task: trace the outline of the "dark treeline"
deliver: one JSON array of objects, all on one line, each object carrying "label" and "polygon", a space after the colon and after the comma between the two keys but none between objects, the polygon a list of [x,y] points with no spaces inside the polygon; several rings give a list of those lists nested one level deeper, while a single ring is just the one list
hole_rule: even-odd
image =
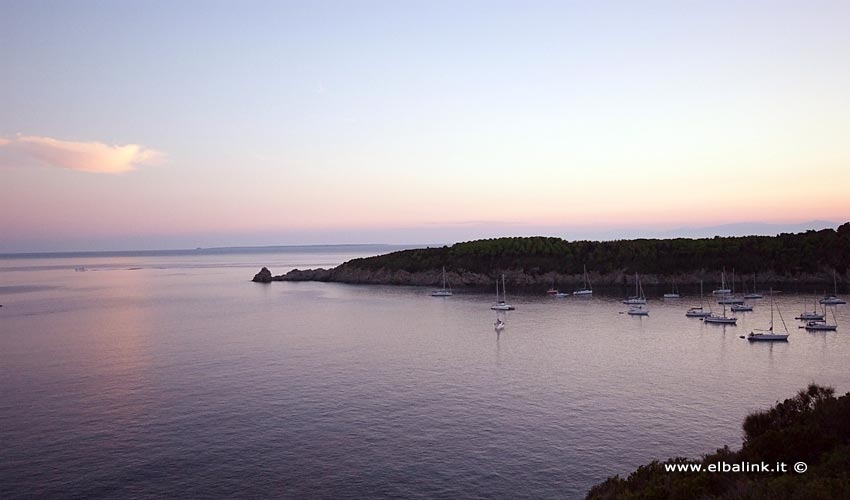
[{"label": "dark treeline", "polygon": [[599,242],[585,241],[569,241],[551,237],[509,237],[458,243],[448,247],[407,250],[376,257],[356,259],[344,265],[362,269],[383,269],[416,272],[437,269],[445,265],[450,271],[490,273],[496,270],[520,269],[532,274],[552,271],[564,274],[579,274],[585,264],[590,272],[607,273],[620,271],[630,273],[674,274],[734,267],[740,273],[773,272],[779,274],[815,273],[835,270],[844,275],[850,263],[850,223],[845,223],[836,230],[829,229],[774,236],[719,237],[698,239],[642,239]]},{"label": "dark treeline", "polygon": [[[592,488],[587,495],[587,499],[649,499],[654,498],[677,499],[718,498],[733,499],[829,499],[850,498],[850,395],[835,398],[833,389],[813,385],[766,411],[751,414],[745,420],[743,426],[745,437],[743,447],[735,452],[725,447],[696,461],[678,458],[661,463],[657,461],[640,467],[626,479],[615,476]],[[703,467],[721,462],[731,464],[766,462],[772,466],[778,462],[787,463],[787,472],[698,472],[668,471],[664,464],[702,463]],[[807,469],[803,474],[792,467],[798,462],[807,463]]]}]

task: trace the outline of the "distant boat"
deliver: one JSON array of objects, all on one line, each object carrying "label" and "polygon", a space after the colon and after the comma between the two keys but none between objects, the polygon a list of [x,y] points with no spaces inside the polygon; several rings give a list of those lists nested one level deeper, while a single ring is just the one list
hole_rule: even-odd
[{"label": "distant boat", "polygon": [[805,303],[804,306],[804,311],[798,316],[794,318],[798,320],[809,321],[823,321],[825,318],[825,314],[818,313],[816,309],[816,304],[813,311],[809,312],[805,310]]},{"label": "distant boat", "polygon": [[756,288],[756,275],[757,274],[753,273],[753,290],[751,293],[747,293],[744,295],[744,299],[759,299],[764,298],[762,294],[757,293]]},{"label": "distant boat", "polygon": [[698,307],[692,307],[684,314],[688,317],[696,317],[703,318],[711,315],[711,313],[704,310],[703,291],[703,282],[701,279],[700,284],[700,293],[701,305]]},{"label": "distant boat", "polygon": [[731,306],[730,310],[733,312],[749,312],[753,311],[753,306],[745,304],[741,303],[743,304],[735,304]]},{"label": "distant boat", "polygon": [[572,295],[581,296],[587,296],[592,295],[593,291],[587,273],[586,266],[583,266],[583,288],[574,291]]},{"label": "distant boat", "polygon": [[706,323],[719,324],[737,324],[737,317],[727,317],[726,312],[726,308],[724,304],[723,311],[723,315],[719,316],[712,313],[712,314],[701,319]]},{"label": "distant boat", "polygon": [[503,273],[501,277],[502,285],[502,297],[500,301],[499,280],[496,281],[496,303],[490,307],[492,310],[503,311],[515,310],[515,307],[506,303],[506,299],[505,278]]},{"label": "distant boat", "polygon": [[770,326],[768,330],[753,330],[747,337],[748,341],[787,341],[789,336],[784,320],[781,315],[781,311],[777,309],[784,328],[785,333],[774,333],[774,302],[771,290],[771,315]]},{"label": "distant boat", "polygon": [[565,298],[570,296],[570,294],[566,292],[556,292],[553,296],[553,297],[558,298]]},{"label": "distant boat", "polygon": [[632,305],[627,312],[628,315],[639,316],[648,316],[649,312],[648,309],[641,305]]},{"label": "distant boat", "polygon": [[837,282],[836,273],[834,270],[833,274],[834,284],[834,295],[828,295],[821,299],[820,302],[821,304],[830,305],[835,305],[846,304],[847,302],[837,296]]},{"label": "distant boat", "polygon": [[635,295],[624,300],[623,303],[629,305],[639,305],[646,304],[646,299],[637,273],[635,273]]},{"label": "distant boat", "polygon": [[731,293],[733,290],[726,288],[725,273],[725,267],[721,274],[721,288],[713,290],[712,293],[714,295],[726,295]]},{"label": "distant boat", "polygon": [[432,291],[431,295],[435,297],[448,297],[453,295],[451,289],[447,287],[447,280],[445,267],[443,265],[442,272],[442,288],[438,290]]},{"label": "distant boat", "polygon": [[555,295],[559,293],[559,291],[556,287],[555,289],[555,280],[553,280],[553,283],[552,288],[548,289],[546,293],[549,295]]},{"label": "distant boat", "polygon": [[[807,331],[837,331],[837,321],[833,310],[833,318],[834,324],[830,324],[825,321],[827,320],[816,320],[808,321],[804,327]],[[825,316],[825,310],[824,312],[824,318]]]},{"label": "distant boat", "polygon": [[663,294],[663,298],[668,299],[672,299],[679,298],[681,297],[675,282],[672,285],[672,287],[671,291],[672,292]]}]

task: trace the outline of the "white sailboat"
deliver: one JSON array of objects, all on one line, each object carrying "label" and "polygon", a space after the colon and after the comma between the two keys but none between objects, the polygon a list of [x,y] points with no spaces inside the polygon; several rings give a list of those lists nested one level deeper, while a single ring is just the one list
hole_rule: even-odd
[{"label": "white sailboat", "polygon": [[757,274],[753,273],[753,290],[751,293],[747,293],[744,295],[744,299],[759,299],[763,298],[763,295],[758,293],[756,290],[756,275]]},{"label": "white sailboat", "polygon": [[833,305],[846,304],[847,302],[837,296],[837,281],[836,274],[835,269],[833,273],[834,285],[834,295],[828,295],[821,299],[820,302],[822,304],[829,305]]},{"label": "white sailboat", "polygon": [[442,289],[432,291],[431,296],[438,297],[448,297],[453,295],[453,294],[450,288],[447,284],[447,280],[445,267],[443,265],[442,272]]},{"label": "white sailboat", "polygon": [[816,301],[815,306],[811,312],[805,310],[805,302],[804,305],[804,311],[798,316],[794,318],[798,320],[809,321],[823,321],[825,318],[825,314],[817,312]]},{"label": "white sailboat", "polygon": [[721,299],[718,300],[718,304],[727,305],[740,305],[744,304],[744,300],[742,298],[735,296],[735,278],[734,269],[733,267],[732,278],[732,287],[728,294],[724,294]]},{"label": "white sailboat", "polygon": [[[834,310],[832,311],[834,324],[827,323],[825,319],[808,321],[804,327],[807,331],[837,331],[837,320],[835,316]],[[826,314],[825,306],[823,306],[824,310],[824,319]]]},{"label": "white sailboat", "polygon": [[733,312],[749,312],[753,311],[753,307],[754,306],[743,303],[739,303],[741,304],[734,304],[729,308]]},{"label": "white sailboat", "polygon": [[492,310],[502,311],[506,311],[515,310],[515,307],[506,303],[506,299],[505,278],[503,273],[501,277],[502,284],[502,288],[503,294],[500,301],[499,280],[496,281],[496,303],[491,306]]},{"label": "white sailboat", "polygon": [[639,305],[646,304],[646,299],[637,273],[635,273],[635,295],[624,300],[623,303],[629,305]]},{"label": "white sailboat", "polygon": [[747,337],[748,341],[787,341],[789,336],[787,327],[781,314],[781,311],[777,310],[781,319],[785,333],[778,333],[774,332],[774,304],[772,290],[771,291],[771,317],[769,330],[753,330]]},{"label": "white sailboat", "polygon": [[703,290],[703,282],[701,279],[700,284],[700,293],[701,305],[698,307],[692,307],[688,309],[685,314],[688,317],[696,317],[703,318],[711,315],[712,314],[704,309]]},{"label": "white sailboat", "polygon": [[726,288],[725,275],[725,267],[721,274],[721,288],[713,290],[712,293],[714,295],[727,295],[731,293],[731,289]]},{"label": "white sailboat", "polygon": [[574,291],[572,295],[579,296],[589,296],[593,294],[592,288],[590,283],[585,265],[583,268],[583,288]]},{"label": "white sailboat", "polygon": [[671,292],[663,294],[663,298],[666,299],[676,299],[681,297],[674,281],[672,284]]},{"label": "white sailboat", "polygon": [[646,308],[642,305],[633,305],[628,309],[627,314],[634,316],[648,316],[649,312],[648,308]]},{"label": "white sailboat", "polygon": [[719,316],[712,313],[708,316],[701,318],[705,323],[720,324],[733,324],[733,325],[737,323],[737,317],[728,317],[726,314],[726,308],[724,304],[723,309],[723,315]]}]

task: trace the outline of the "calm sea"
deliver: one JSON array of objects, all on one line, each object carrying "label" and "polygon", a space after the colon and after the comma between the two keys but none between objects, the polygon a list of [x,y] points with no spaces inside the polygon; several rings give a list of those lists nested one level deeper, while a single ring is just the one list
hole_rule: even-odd
[{"label": "calm sea", "polygon": [[832,385],[841,393],[850,390],[850,308],[835,307],[838,333],[806,333],[793,318],[815,296],[783,295],[777,300],[792,335],[788,344],[750,344],[738,336],[767,325],[771,308],[762,300],[753,313],[739,313],[738,327],[712,326],[683,316],[694,298],[671,301],[651,300],[649,318],[628,317],[617,297],[555,299],[539,296],[510,296],[518,310],[507,314],[507,329],[496,335],[490,295],[473,293],[442,299],[429,297],[429,289],[313,283],[253,284],[249,279],[264,264],[277,274],[293,268],[329,267],[351,258],[389,251],[388,247],[320,247],[255,251],[167,252],[0,258],[0,498],[454,498],[579,498],[595,483],[653,460],[677,456],[695,457],[724,445],[740,447],[743,416],[787,397],[811,382]]}]

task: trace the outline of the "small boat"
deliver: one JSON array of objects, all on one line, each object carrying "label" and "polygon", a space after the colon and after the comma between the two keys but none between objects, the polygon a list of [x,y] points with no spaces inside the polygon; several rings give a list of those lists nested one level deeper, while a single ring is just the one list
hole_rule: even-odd
[{"label": "small boat", "polygon": [[835,271],[833,272],[834,284],[834,294],[830,295],[827,295],[819,301],[820,304],[829,305],[837,305],[846,304],[847,302],[837,296],[837,280]]},{"label": "small boat", "polygon": [[500,301],[499,280],[496,281],[496,303],[491,306],[492,310],[502,311],[506,311],[515,310],[515,307],[506,303],[506,299],[505,278],[503,273],[501,277],[502,283],[503,296]]},{"label": "small boat", "polygon": [[744,300],[741,298],[733,296],[727,296],[720,299],[716,303],[723,305],[735,305],[735,304],[739,305],[744,304]]},{"label": "small boat", "polygon": [[737,317],[727,317],[725,305],[724,304],[723,311],[723,315],[721,316],[713,314],[713,313],[707,316],[702,318],[702,321],[706,323],[719,324],[733,324],[733,325],[737,323]]},{"label": "small boat", "polygon": [[553,296],[553,297],[558,298],[565,298],[570,296],[570,294],[566,292],[556,292]]},{"label": "small boat", "polygon": [[627,305],[639,305],[646,304],[646,299],[637,273],[635,273],[635,295],[624,300],[623,303]]},{"label": "small boat", "polygon": [[574,291],[572,295],[579,296],[589,296],[593,293],[586,269],[586,266],[583,267],[583,288]]},{"label": "small boat", "polygon": [[701,280],[700,285],[700,293],[701,305],[698,307],[692,307],[687,310],[685,314],[688,317],[694,317],[703,318],[711,315],[711,313],[704,310],[703,293],[703,283]]},{"label": "small boat", "polygon": [[671,292],[663,294],[663,298],[666,299],[676,299],[681,297],[678,290],[677,286],[673,283]]},{"label": "small boat", "polygon": [[808,331],[837,331],[837,325],[829,324],[824,321],[810,321],[803,327]]},{"label": "small boat", "polygon": [[503,330],[505,327],[505,322],[503,321],[499,318],[498,317],[495,323],[494,322],[494,327],[495,331],[499,332]]},{"label": "small boat", "polygon": [[646,310],[642,305],[635,305],[630,307],[626,314],[636,316],[648,316],[649,312],[647,308]]},{"label": "small boat", "polygon": [[[837,331],[837,321],[833,310],[833,319],[835,323],[831,324],[827,323],[825,319],[823,320],[816,320],[808,321],[804,327],[807,331]],[[825,316],[825,310],[824,312],[824,318]]]},{"label": "small boat", "polygon": [[447,285],[446,271],[443,265],[442,272],[442,289],[432,291],[431,296],[438,297],[448,297],[453,295],[452,291]]},{"label": "small boat", "polygon": [[555,289],[555,280],[553,280],[553,283],[552,288],[546,291],[547,295],[555,295],[559,293],[559,291],[556,287]]},{"label": "small boat", "polygon": [[753,311],[753,306],[745,304],[735,304],[731,306],[730,310],[733,312],[749,312]]},{"label": "small boat", "polygon": [[758,341],[787,341],[789,336],[784,320],[781,315],[781,311],[777,309],[785,331],[785,333],[778,333],[774,332],[774,305],[771,292],[771,319],[769,329],[765,330],[752,330],[746,339],[751,342]]},{"label": "small boat", "polygon": [[[798,316],[794,318],[798,320],[809,321],[823,321],[825,318],[825,314],[818,313],[816,309],[816,304],[815,308],[812,312],[806,311],[803,312]],[[805,303],[804,308],[805,310]]]},{"label": "small boat", "polygon": [[721,275],[721,288],[713,290],[712,293],[714,295],[726,295],[730,294],[733,290],[726,288],[725,275],[725,268],[724,268]]},{"label": "small boat", "polygon": [[762,294],[757,293],[756,288],[756,275],[757,274],[753,273],[753,290],[751,293],[747,293],[743,296],[745,300],[746,299],[759,299],[764,298]]}]

